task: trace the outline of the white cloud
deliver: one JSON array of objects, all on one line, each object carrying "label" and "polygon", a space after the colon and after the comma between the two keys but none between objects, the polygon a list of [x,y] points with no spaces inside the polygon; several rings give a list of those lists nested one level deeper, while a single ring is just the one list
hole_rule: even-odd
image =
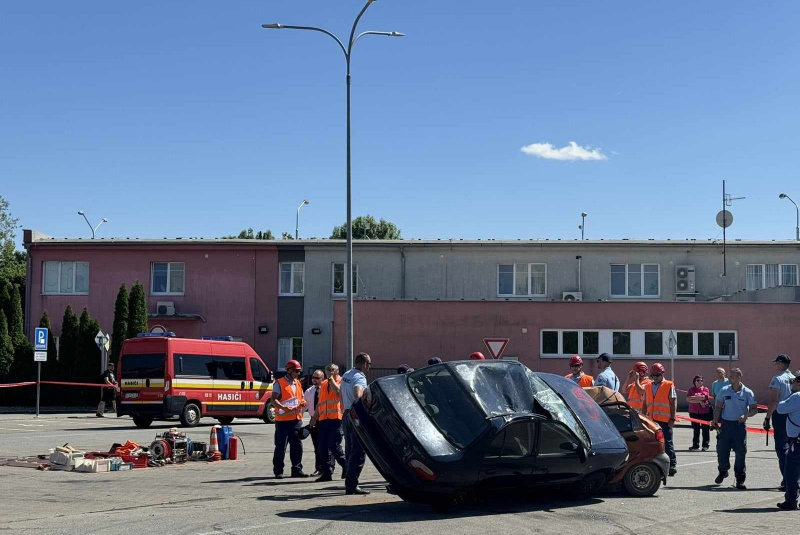
[{"label": "white cloud", "polygon": [[536,143],[521,147],[523,153],[545,159],[568,161],[581,160],[605,160],[608,158],[598,149],[593,149],[590,147],[581,147],[575,141],[570,141],[568,145],[560,148],[555,148],[551,143]]}]

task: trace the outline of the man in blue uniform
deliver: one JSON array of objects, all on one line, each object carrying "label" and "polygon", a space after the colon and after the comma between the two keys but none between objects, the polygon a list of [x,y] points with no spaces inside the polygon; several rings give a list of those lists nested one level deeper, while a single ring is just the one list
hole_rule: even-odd
[{"label": "man in blue uniform", "polygon": [[594,386],[604,386],[618,392],[620,388],[620,382],[618,378],[611,368],[612,357],[607,353],[601,353],[596,360],[598,367],[601,371],[595,379],[594,382]]},{"label": "man in blue uniform", "polygon": [[718,467],[719,473],[714,482],[719,485],[729,475],[730,463],[730,452],[732,448],[735,455],[734,471],[736,479],[735,488],[745,491],[746,467],[745,460],[747,451],[746,442],[747,433],[745,423],[748,417],[757,414],[757,404],[752,390],[743,385],[741,381],[742,373],[739,368],[732,368],[730,375],[730,384],[721,389],[715,400],[715,407],[712,428],[717,429],[721,420],[721,430],[718,430],[717,445]]},{"label": "man in blue uniform", "polygon": [[774,430],[774,446],[779,462],[779,466],[782,478],[780,490],[785,491],[784,466],[786,455],[787,438],[786,433],[786,416],[775,411],[777,404],[787,399],[792,393],[791,386],[794,376],[789,370],[791,360],[788,355],[782,354],[776,357],[773,362],[777,373],[772,379],[769,385],[770,396],[767,413],[762,427],[769,432],[771,426]]},{"label": "man in blue uniform", "polygon": [[796,371],[791,385],[792,393],[788,398],[777,405],[776,412],[786,416],[787,447],[784,468],[784,478],[786,485],[785,498],[784,502],[777,504],[778,508],[784,510],[796,510],[798,505],[798,491],[800,475],[800,437],[800,400],[800,371]]},{"label": "man in blue uniform", "polygon": [[358,479],[365,463],[365,453],[356,435],[350,415],[350,409],[355,401],[361,397],[367,387],[366,372],[371,366],[371,357],[366,353],[362,352],[355,356],[353,369],[349,370],[342,376],[341,391],[343,411],[343,424],[345,435],[346,475],[345,482],[346,495],[366,495],[370,492],[360,488]]}]

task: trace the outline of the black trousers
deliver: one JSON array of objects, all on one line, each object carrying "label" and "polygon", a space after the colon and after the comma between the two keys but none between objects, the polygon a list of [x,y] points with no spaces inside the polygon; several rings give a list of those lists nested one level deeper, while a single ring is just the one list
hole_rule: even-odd
[{"label": "black trousers", "polygon": [[798,499],[798,488],[800,484],[800,440],[794,438],[793,440],[789,440],[787,445],[786,452],[784,474],[786,486],[785,501],[789,503],[797,503]]},{"label": "black trousers", "polygon": [[322,472],[321,466],[319,462],[319,429],[318,424],[314,427],[310,427],[310,434],[312,441],[314,450],[315,458],[315,468],[317,472]]},{"label": "black trousers", "polygon": [[317,426],[319,430],[319,450],[317,458],[317,462],[323,475],[331,475],[337,462],[346,472],[346,459],[342,447],[342,442],[343,436],[341,420],[335,419],[327,419],[322,421],[318,422]]},{"label": "black trousers", "polygon": [[273,458],[273,470],[275,475],[283,474],[286,449],[288,442],[290,449],[291,473],[296,474],[302,471],[302,461],[303,449],[301,440],[296,433],[302,426],[302,420],[292,420],[294,421],[275,422],[275,448]]},{"label": "black trousers", "polygon": [[[702,448],[709,448],[710,438],[710,428],[708,425],[704,425],[694,422],[691,423],[693,431],[692,447],[697,448],[700,444],[700,436],[702,431]],[[690,417],[693,419],[701,420],[710,422],[713,416],[713,413],[690,413]]]},{"label": "black trousers", "polygon": [[346,411],[343,420],[343,425],[345,434],[346,448],[346,457],[347,461],[346,468],[346,477],[345,484],[346,490],[351,491],[355,490],[359,482],[359,478],[365,463],[365,453],[362,446],[357,437],[348,411]]},{"label": "black trousers", "polygon": [[717,441],[718,469],[720,473],[727,473],[730,468],[730,453],[733,449],[735,456],[734,471],[737,481],[744,481],[746,474],[746,460],[747,447],[746,443],[747,437],[746,424],[735,421],[723,420],[721,428]]},{"label": "black trousers", "polygon": [[772,426],[774,434],[774,446],[779,462],[779,468],[783,478],[785,471],[785,464],[787,457],[787,443],[788,439],[786,431],[786,426],[787,416],[784,414],[779,414],[777,411],[772,414]]}]

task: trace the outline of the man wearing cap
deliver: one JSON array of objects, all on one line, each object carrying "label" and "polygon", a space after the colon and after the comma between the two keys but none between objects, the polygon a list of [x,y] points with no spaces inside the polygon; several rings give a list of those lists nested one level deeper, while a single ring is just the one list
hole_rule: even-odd
[{"label": "man wearing cap", "polygon": [[796,371],[791,384],[792,393],[786,400],[779,402],[776,408],[776,414],[786,415],[786,423],[787,445],[784,469],[784,477],[786,485],[785,498],[784,502],[777,504],[778,508],[784,510],[796,510],[798,503],[798,488],[800,476],[800,371]]},{"label": "man wearing cap", "polygon": [[606,353],[601,353],[596,360],[598,367],[601,371],[595,379],[593,383],[594,386],[604,386],[619,392],[620,382],[618,378],[611,368],[611,356]]},{"label": "man wearing cap", "polygon": [[745,461],[747,450],[747,432],[745,423],[749,417],[758,413],[757,404],[752,390],[743,385],[741,379],[743,374],[739,368],[732,368],[730,374],[730,384],[721,390],[715,400],[715,407],[712,428],[717,429],[721,421],[721,427],[717,440],[718,469],[719,473],[714,482],[719,485],[729,475],[730,463],[730,452],[732,448],[735,455],[734,471],[736,479],[735,488],[745,491],[746,467]]},{"label": "man wearing cap", "polygon": [[762,427],[768,432],[771,426],[774,430],[774,446],[779,462],[779,467],[782,477],[780,490],[785,491],[784,465],[786,456],[787,437],[786,432],[786,415],[774,411],[779,402],[784,401],[792,394],[792,383],[794,376],[789,370],[791,359],[787,354],[780,354],[773,361],[777,374],[772,379],[769,385],[769,400],[767,413]]},{"label": "man wearing cap", "polygon": [[593,386],[594,380],[592,376],[586,374],[582,372],[583,365],[583,361],[581,357],[577,355],[573,355],[570,359],[569,365],[572,373],[566,375],[565,377],[574,381],[581,387],[588,387]]}]

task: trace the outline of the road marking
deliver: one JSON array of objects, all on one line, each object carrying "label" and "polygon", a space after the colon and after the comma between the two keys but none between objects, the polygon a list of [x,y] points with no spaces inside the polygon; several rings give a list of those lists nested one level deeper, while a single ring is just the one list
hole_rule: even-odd
[{"label": "road marking", "polygon": [[197,535],[217,535],[221,533],[230,533],[247,531],[251,530],[272,527],[310,521],[313,519],[298,519],[279,523],[271,522],[273,523],[255,525],[241,528],[230,528],[196,534]]},{"label": "road marking", "polygon": [[685,467],[699,465],[712,463],[716,463],[719,461],[715,460],[712,460],[708,461],[698,462],[694,463],[684,464],[677,465],[680,467]]}]

